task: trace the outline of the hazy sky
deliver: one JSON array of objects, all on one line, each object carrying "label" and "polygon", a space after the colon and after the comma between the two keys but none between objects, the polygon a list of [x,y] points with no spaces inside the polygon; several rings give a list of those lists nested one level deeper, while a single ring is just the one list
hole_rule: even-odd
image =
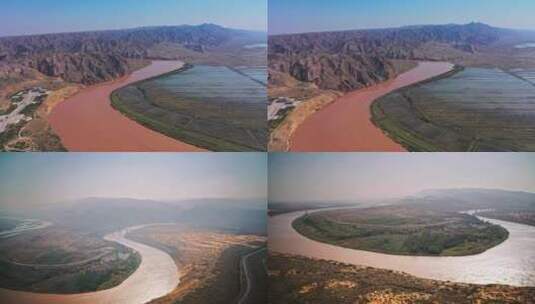
[{"label": "hazy sky", "polygon": [[407,25],[427,24],[468,23],[474,21],[487,23],[495,26],[515,28],[535,29],[535,0],[449,0],[445,1],[427,0],[275,0],[269,0],[269,30],[270,34],[368,28],[396,27]]},{"label": "hazy sky", "polygon": [[162,200],[196,198],[267,198],[267,156],[262,153],[115,153],[52,153],[20,154],[0,153],[0,204],[33,204],[53,202],[90,197],[119,197]]},{"label": "hazy sky", "polygon": [[535,192],[535,154],[531,153],[355,153],[284,154],[270,154],[269,163],[269,201],[355,200],[370,198],[376,199],[397,197],[414,194],[422,190],[441,188],[470,188],[474,187],[519,190]]},{"label": "hazy sky", "polygon": [[0,5],[0,36],[19,35],[41,33],[64,32],[91,30],[116,29],[155,25],[171,25],[213,23],[228,27],[267,31],[267,0],[103,0],[89,0],[85,1],[71,0],[1,0]]}]

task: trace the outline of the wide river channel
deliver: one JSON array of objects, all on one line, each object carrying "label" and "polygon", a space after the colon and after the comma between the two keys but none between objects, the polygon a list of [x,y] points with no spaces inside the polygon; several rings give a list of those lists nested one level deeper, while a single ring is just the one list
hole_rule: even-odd
[{"label": "wide river channel", "polygon": [[201,149],[171,138],[147,128],[123,115],[111,106],[110,96],[115,90],[142,80],[150,78],[176,70],[184,66],[182,61],[153,61],[150,65],[121,78],[116,80],[84,88],[78,93],[59,104],[52,111],[48,119],[54,131],[61,139],[63,144],[69,151],[78,152],[106,152],[125,151],[138,152],[171,151],[182,152],[201,151]]},{"label": "wide river channel", "polygon": [[503,221],[483,218],[482,219],[501,226],[509,231],[509,238],[502,243],[480,254],[460,257],[426,257],[391,255],[359,250],[349,249],[323,243],[306,238],[293,229],[292,224],[293,220],[303,215],[304,212],[294,212],[271,217],[268,223],[268,246],[271,251],[288,254],[299,255],[311,258],[330,260],[350,264],[366,266],[405,272],[418,277],[446,281],[481,284],[504,284],[518,286],[535,286],[535,227]]},{"label": "wide river channel", "polygon": [[45,294],[37,293],[15,291],[4,289],[0,289],[0,303],[6,303],[29,304],[43,304],[47,303],[62,304],[92,304],[96,303],[103,304],[139,304],[146,303],[151,300],[165,295],[172,291],[179,283],[179,275],[177,267],[172,258],[166,253],[158,249],[127,239],[125,236],[128,232],[148,226],[148,225],[132,227],[104,236],[106,240],[116,242],[133,249],[141,255],[142,261],[137,270],[129,277],[119,285],[113,288],[101,291],[78,294],[66,295]]},{"label": "wide river channel", "polygon": [[388,81],[362,89],[347,93],[326,107],[310,116],[300,125],[292,136],[290,150],[294,152],[339,152],[362,151],[389,151],[394,152],[406,150],[384,134],[382,130],[374,125],[371,121],[370,107],[375,100],[396,90],[440,75],[451,71],[455,65],[445,62],[419,62],[416,67]]}]

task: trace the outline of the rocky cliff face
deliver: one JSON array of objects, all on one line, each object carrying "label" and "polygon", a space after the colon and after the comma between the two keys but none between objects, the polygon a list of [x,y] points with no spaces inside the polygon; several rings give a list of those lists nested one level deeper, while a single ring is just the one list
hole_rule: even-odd
[{"label": "rocky cliff face", "polygon": [[321,54],[311,54],[307,56],[290,55],[290,58],[282,58],[275,56],[270,57],[270,68],[279,72],[284,72],[301,81],[312,82],[322,89],[330,89],[342,91],[347,91],[384,81],[395,76],[396,71],[393,65],[382,57],[376,56],[367,56],[356,53],[329,54],[325,53]]},{"label": "rocky cliff face", "polygon": [[56,53],[48,55],[38,55],[30,58],[25,61],[26,65],[39,71],[47,76],[58,77],[71,82],[89,84],[94,84],[102,81],[106,81],[114,79],[124,75],[129,71],[129,61],[123,57],[117,55],[100,53],[77,53],[73,54],[63,53]]},{"label": "rocky cliff face", "polygon": [[21,64],[35,69],[48,76],[60,77],[68,81],[86,84],[93,84],[125,75],[131,68],[131,60],[138,59],[152,59],[150,50],[161,44],[173,44],[181,47],[175,49],[175,57],[180,57],[181,50],[187,51],[190,58],[194,53],[202,54],[209,51],[216,52],[218,48],[228,45],[234,41],[238,41],[243,44],[265,41],[265,34],[254,32],[230,29],[211,24],[205,24],[197,26],[180,26],[148,27],[124,30],[56,34],[38,35],[0,38],[0,63],[7,64]]},{"label": "rocky cliff face", "polygon": [[420,60],[437,60],[436,52],[430,52],[430,45],[438,45],[447,46],[447,51],[439,57],[445,60],[451,57],[477,53],[498,42],[502,37],[514,35],[515,31],[495,28],[479,23],[472,23],[465,25],[443,25],[417,26],[389,29],[344,31],[282,35],[269,37],[269,48],[268,52],[269,69],[286,73],[301,81],[315,82],[320,88],[347,91],[371,85],[383,81],[396,75],[397,71],[392,63],[393,59]]}]

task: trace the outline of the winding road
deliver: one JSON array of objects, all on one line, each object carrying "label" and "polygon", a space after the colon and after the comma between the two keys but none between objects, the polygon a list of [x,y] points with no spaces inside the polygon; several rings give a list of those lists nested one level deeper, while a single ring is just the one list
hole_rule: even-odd
[{"label": "winding road", "polygon": [[252,274],[250,269],[248,269],[248,260],[249,260],[256,255],[262,253],[268,249],[264,247],[249,253],[242,257],[240,265],[241,272],[245,275],[246,286],[245,290],[239,300],[237,304],[242,304],[253,303],[254,299],[251,299],[251,291],[253,287],[253,283],[251,278]]},{"label": "winding road", "polygon": [[509,238],[502,243],[480,254],[468,256],[454,257],[404,256],[377,253],[340,247],[308,239],[293,229],[292,222],[297,218],[304,215],[306,211],[299,211],[270,217],[268,221],[268,246],[270,251],[286,254],[299,255],[311,258],[330,260],[349,264],[401,271],[419,277],[444,281],[481,284],[504,284],[516,286],[535,286],[535,227],[526,225],[497,220],[482,218],[484,220],[501,226],[509,231]]}]

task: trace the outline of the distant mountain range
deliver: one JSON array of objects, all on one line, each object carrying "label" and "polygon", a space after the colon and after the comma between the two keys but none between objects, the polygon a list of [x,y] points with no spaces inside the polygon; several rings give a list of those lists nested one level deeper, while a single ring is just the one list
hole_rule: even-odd
[{"label": "distant mountain range", "polygon": [[535,193],[530,192],[495,189],[473,188],[461,188],[457,189],[434,189],[423,191],[412,197],[406,199],[407,202],[412,203],[418,202],[424,204],[434,203],[437,207],[449,210],[462,211],[474,209],[488,209],[511,210],[526,210],[535,211]]},{"label": "distant mountain range", "polygon": [[463,25],[452,24],[411,26],[396,28],[294,34],[270,36],[268,54],[269,66],[272,71],[286,73],[301,81],[313,82],[323,89],[331,89],[343,91],[353,90],[380,82],[395,76],[399,71],[394,60],[435,60],[452,61],[456,63],[473,58],[474,54],[491,53],[498,48],[535,40],[535,32],[497,28],[481,23],[471,23]]},{"label": "distant mountain range", "polygon": [[116,198],[103,198],[93,197],[77,200],[46,204],[27,209],[12,208],[4,210],[5,214],[12,216],[25,218],[26,217],[36,218],[52,222],[57,226],[61,226],[80,231],[102,235],[128,227],[133,226],[156,223],[178,223],[201,229],[213,229],[246,233],[265,234],[266,224],[266,201],[261,199],[199,199],[163,201],[144,199]]},{"label": "distant mountain range", "polygon": [[37,70],[48,76],[59,77],[67,81],[86,84],[91,84],[116,78],[124,75],[133,68],[133,60],[154,59],[168,59],[201,58],[211,54],[226,54],[241,48],[248,44],[262,43],[266,41],[266,33],[225,28],[214,24],[145,27],[131,29],[87,32],[36,35],[0,38],[0,68],[13,70],[13,66],[19,66],[21,70],[28,68]]}]

